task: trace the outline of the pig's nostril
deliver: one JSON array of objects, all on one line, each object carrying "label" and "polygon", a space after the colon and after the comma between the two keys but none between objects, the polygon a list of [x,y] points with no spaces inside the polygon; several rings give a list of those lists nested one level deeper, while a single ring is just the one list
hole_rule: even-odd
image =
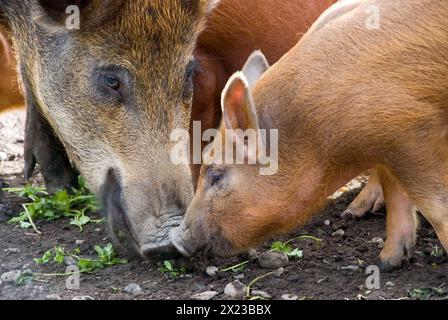
[{"label": "pig's nostril", "polygon": [[146,244],[141,247],[141,255],[150,260],[162,261],[165,260],[173,259],[181,257],[180,253],[176,249],[170,241],[168,241],[164,244],[160,245]]}]

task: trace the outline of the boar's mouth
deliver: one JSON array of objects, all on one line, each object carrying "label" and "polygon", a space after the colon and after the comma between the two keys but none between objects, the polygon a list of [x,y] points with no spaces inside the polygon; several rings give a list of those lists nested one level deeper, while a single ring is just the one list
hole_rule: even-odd
[{"label": "boar's mouth", "polygon": [[123,197],[122,186],[116,169],[109,169],[101,193],[102,198],[107,217],[110,234],[114,240],[126,250],[136,256],[153,260],[162,260],[179,257],[179,253],[171,242],[169,235],[170,230],[180,224],[182,217],[175,219],[167,219],[165,223],[158,228],[159,232],[158,235],[145,239],[145,244],[141,245],[138,237],[126,212],[126,206]]}]

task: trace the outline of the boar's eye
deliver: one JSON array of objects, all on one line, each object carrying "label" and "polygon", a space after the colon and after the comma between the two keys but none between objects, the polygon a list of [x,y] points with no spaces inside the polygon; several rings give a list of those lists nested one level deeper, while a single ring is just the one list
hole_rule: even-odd
[{"label": "boar's eye", "polygon": [[113,103],[126,103],[126,101],[129,97],[132,90],[131,87],[131,78],[128,71],[124,67],[112,65],[98,67],[94,72],[95,86],[98,90],[95,91],[100,94],[96,97],[101,100],[106,101]]},{"label": "boar's eye", "polygon": [[117,76],[108,74],[107,74],[103,76],[103,78],[104,84],[111,89],[114,90],[118,91],[120,88],[120,80]]}]

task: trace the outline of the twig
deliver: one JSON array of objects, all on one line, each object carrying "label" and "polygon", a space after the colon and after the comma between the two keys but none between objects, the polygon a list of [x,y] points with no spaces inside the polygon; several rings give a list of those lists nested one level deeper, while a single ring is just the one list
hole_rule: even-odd
[{"label": "twig", "polygon": [[257,282],[269,276],[274,275],[278,272],[277,271],[273,271],[263,275],[256,278],[250,282],[246,289],[246,298],[250,299],[251,297],[251,287]]},{"label": "twig", "polygon": [[315,241],[316,242],[319,244],[320,244],[324,241],[323,240],[312,236],[308,236],[307,235],[303,236],[299,236],[291,239],[286,242],[285,243],[285,244],[289,244],[293,242],[293,241],[300,240],[306,240],[306,239]]},{"label": "twig", "polygon": [[250,260],[246,260],[248,261],[245,261],[233,266],[220,270],[220,272],[225,272],[232,271],[240,267],[242,267],[246,265],[250,262]]},{"label": "twig", "polygon": [[33,221],[33,220],[30,214],[26,205],[24,203],[22,206],[24,209],[27,215],[29,221],[32,227],[37,234],[40,235],[42,234],[37,228]]}]

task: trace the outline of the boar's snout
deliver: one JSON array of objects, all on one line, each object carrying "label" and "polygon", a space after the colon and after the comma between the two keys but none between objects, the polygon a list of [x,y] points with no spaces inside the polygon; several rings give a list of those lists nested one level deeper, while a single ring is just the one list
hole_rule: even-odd
[{"label": "boar's snout", "polygon": [[101,192],[103,202],[106,213],[111,236],[125,249],[130,253],[145,258],[156,260],[160,260],[174,258],[179,256],[178,252],[171,242],[168,237],[150,243],[142,244],[140,240],[141,236],[137,232],[133,226],[132,222],[129,218],[129,214],[126,210],[125,200],[123,198],[123,189],[120,178],[115,169],[110,169],[107,174],[106,179]]}]

